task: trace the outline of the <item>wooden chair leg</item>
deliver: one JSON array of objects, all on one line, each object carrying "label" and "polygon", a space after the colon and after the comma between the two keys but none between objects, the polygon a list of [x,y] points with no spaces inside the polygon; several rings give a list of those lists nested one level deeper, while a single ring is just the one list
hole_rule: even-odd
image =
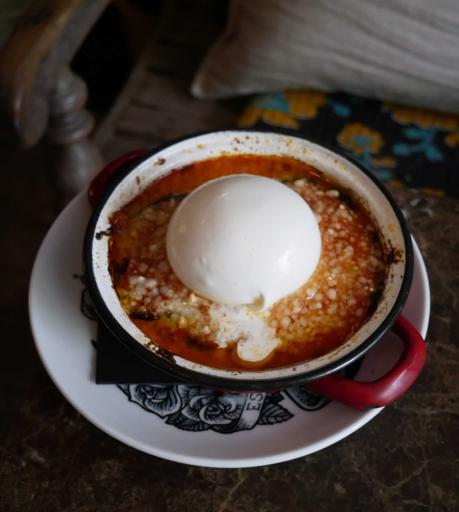
[{"label": "wooden chair leg", "polygon": [[93,176],[101,169],[103,162],[99,151],[89,136],[94,126],[92,115],[84,108],[87,100],[87,87],[83,80],[73,73],[68,66],[60,72],[49,98],[50,112],[48,132],[49,139],[56,147],[56,161],[57,181],[59,189],[66,198],[70,198],[86,186]]}]

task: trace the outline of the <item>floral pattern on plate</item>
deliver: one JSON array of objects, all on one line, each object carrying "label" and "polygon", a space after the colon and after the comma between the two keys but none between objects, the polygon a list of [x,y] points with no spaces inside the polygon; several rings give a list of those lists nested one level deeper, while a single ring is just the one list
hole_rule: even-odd
[{"label": "floral pattern on plate", "polygon": [[[184,384],[171,385],[151,384],[122,384],[118,386],[127,396],[130,401],[165,420],[166,423],[182,430],[197,432],[209,430],[224,434],[253,429],[256,425],[273,425],[287,421],[295,415],[289,406],[294,404],[306,411],[318,410],[325,406],[329,401],[322,397],[314,394],[299,386],[282,391],[271,393],[254,392],[240,393],[222,392],[203,387]],[[281,406],[282,401],[288,402]]]}]

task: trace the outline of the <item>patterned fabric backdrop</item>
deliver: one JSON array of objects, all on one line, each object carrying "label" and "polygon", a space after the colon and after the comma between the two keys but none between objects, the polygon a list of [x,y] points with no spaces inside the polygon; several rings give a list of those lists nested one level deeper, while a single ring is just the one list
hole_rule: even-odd
[{"label": "patterned fabric backdrop", "polygon": [[239,123],[239,127],[267,128],[271,127],[300,133],[314,141],[334,147],[357,160],[384,181],[389,181],[394,185],[403,185],[427,189],[436,194],[448,194],[459,198],[459,116],[392,104],[341,93],[328,94],[312,90],[289,90],[279,93],[258,95],[244,112]]}]

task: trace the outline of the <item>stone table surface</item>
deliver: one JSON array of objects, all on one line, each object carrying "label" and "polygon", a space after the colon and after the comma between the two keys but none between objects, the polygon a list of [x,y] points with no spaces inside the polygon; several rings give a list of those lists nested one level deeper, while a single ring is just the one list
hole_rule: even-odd
[{"label": "stone table surface", "polygon": [[394,189],[393,193],[405,211],[410,226],[426,259],[432,292],[432,312],[428,338],[428,362],[422,375],[410,391],[366,426],[341,442],[315,454],[277,465],[247,469],[211,469],[178,464],[147,455],[124,445],[97,429],[69,405],[49,379],[36,354],[28,324],[27,293],[30,270],[40,242],[58,212],[59,200],[47,170],[37,168],[36,162],[43,161],[43,148],[24,155],[10,152],[2,156],[9,173],[3,172],[0,207],[4,222],[1,231],[2,307],[3,355],[1,359],[0,482],[0,511],[79,511],[116,512],[170,510],[191,511],[283,511],[288,510],[459,511],[459,336],[459,201],[414,190]]}]

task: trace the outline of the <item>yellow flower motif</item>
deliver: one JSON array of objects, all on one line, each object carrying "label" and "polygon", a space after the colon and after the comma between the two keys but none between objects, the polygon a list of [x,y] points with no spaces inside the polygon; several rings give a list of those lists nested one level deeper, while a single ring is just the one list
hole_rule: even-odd
[{"label": "yellow flower motif", "polygon": [[283,112],[272,110],[265,110],[262,117],[264,121],[268,124],[276,126],[295,129],[299,128],[299,122],[295,118],[288,114]]},{"label": "yellow flower motif", "polygon": [[387,103],[383,107],[390,112],[393,119],[401,124],[413,124],[423,128],[436,127],[448,131],[455,130],[459,125],[459,116],[457,115],[438,112],[426,109],[421,109]]},{"label": "yellow flower motif", "polygon": [[445,138],[445,143],[449,146],[453,148],[454,148],[459,145],[459,130],[457,130],[457,131],[449,133]]},{"label": "yellow flower motif", "polygon": [[248,106],[244,111],[242,115],[239,119],[237,124],[240,128],[244,128],[253,126],[261,117],[264,111],[265,110],[252,106]]},{"label": "yellow flower motif", "polygon": [[349,149],[358,155],[362,155],[364,153],[375,153],[379,151],[383,145],[384,141],[380,133],[360,123],[357,122],[348,124],[338,135],[338,140],[341,145],[346,148]]},{"label": "yellow flower motif", "polygon": [[378,167],[391,168],[391,169],[396,167],[396,161],[393,157],[389,156],[382,156],[378,157],[373,157],[372,159],[373,165],[377,166]]},{"label": "yellow flower motif", "polygon": [[244,128],[253,126],[260,119],[266,123],[271,125],[294,129],[299,128],[299,122],[294,119],[293,117],[286,113],[274,110],[260,108],[258,107],[250,106],[245,109],[243,114],[238,121],[238,127]]},{"label": "yellow flower motif", "polygon": [[254,125],[258,120],[262,120],[268,124],[285,128],[296,129],[300,127],[299,119],[311,119],[315,117],[318,111],[326,102],[326,96],[323,92],[311,90],[287,90],[283,94],[264,97],[261,97],[261,103],[251,105],[246,108],[238,123],[239,127],[249,127]]},{"label": "yellow flower motif", "polygon": [[323,92],[312,90],[286,90],[284,93],[288,101],[290,109],[290,113],[297,118],[302,119],[311,119],[316,117],[318,111],[326,102],[326,96]]}]

